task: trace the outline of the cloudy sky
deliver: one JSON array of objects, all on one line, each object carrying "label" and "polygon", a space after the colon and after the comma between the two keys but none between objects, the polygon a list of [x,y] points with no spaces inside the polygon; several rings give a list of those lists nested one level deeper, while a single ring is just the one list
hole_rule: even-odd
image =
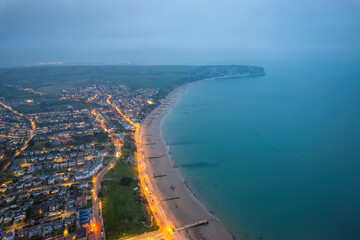
[{"label": "cloudy sky", "polygon": [[227,63],[244,64],[255,64],[259,62],[283,59],[312,59],[326,56],[331,57],[359,58],[360,48],[360,0],[182,0],[19,0],[0,0],[0,67],[28,65],[35,65],[40,62],[62,61],[66,64],[121,64],[129,62],[133,64],[222,64]]}]

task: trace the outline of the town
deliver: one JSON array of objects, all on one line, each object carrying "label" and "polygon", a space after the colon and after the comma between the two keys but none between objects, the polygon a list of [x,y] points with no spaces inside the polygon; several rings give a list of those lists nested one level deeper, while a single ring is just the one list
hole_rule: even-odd
[{"label": "town", "polygon": [[[107,239],[116,239],[120,233],[104,224],[107,220],[105,206],[113,200],[103,201],[104,195],[110,197],[111,188],[114,183],[130,187],[136,203],[140,205],[142,222],[140,223],[142,230],[137,229],[138,233],[156,229],[156,224],[146,206],[146,202],[139,192],[138,181],[136,175],[116,174],[124,169],[135,169],[135,161],[134,123],[140,123],[151,110],[158,104],[157,95],[160,89],[131,89],[124,85],[115,86],[95,85],[88,87],[63,89],[54,95],[59,104],[66,102],[66,106],[55,111],[36,111],[45,103],[35,99],[23,99],[16,101],[8,101],[4,98],[0,99],[0,175],[0,235],[2,239]],[[42,92],[27,88],[16,87],[33,94],[43,96]],[[21,105],[32,107],[36,110],[25,113],[21,113]],[[76,106],[67,103],[70,101],[82,103]],[[123,230],[121,235],[126,237],[127,231]],[[121,108],[122,114],[118,113]]]}]

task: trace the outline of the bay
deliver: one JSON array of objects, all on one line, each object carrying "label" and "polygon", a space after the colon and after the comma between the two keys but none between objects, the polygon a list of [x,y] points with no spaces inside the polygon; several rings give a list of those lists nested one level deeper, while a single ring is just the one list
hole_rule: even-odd
[{"label": "bay", "polygon": [[164,137],[169,147],[172,158],[196,196],[240,238],[247,239],[291,240],[310,239],[324,240],[341,239],[360,239],[360,78],[359,67],[353,64],[328,64],[320,63],[277,64],[264,66],[267,75],[259,77],[250,77],[219,79],[203,81],[187,88],[174,107],[165,118],[162,127]]}]

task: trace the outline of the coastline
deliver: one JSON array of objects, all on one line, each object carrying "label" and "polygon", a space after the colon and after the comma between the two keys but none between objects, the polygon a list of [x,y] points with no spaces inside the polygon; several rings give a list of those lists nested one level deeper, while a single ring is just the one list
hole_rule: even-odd
[{"label": "coastline", "polygon": [[[148,176],[146,182],[146,186],[151,192],[148,199],[153,212],[155,208],[151,206],[155,204],[160,210],[154,215],[157,219],[161,218],[161,226],[171,226],[172,231],[170,239],[236,239],[223,223],[206,208],[194,194],[183,178],[179,170],[175,165],[169,154],[169,148],[163,137],[162,130],[162,125],[164,118],[174,106],[179,98],[183,95],[187,88],[202,81],[212,80],[218,78],[227,78],[231,76],[224,76],[200,80],[182,85],[171,91],[158,107],[151,112],[142,123],[139,134],[141,144],[140,149],[141,153],[139,155],[144,166],[144,170],[139,168],[139,176]],[[250,74],[230,77],[238,77],[253,76]]]}]

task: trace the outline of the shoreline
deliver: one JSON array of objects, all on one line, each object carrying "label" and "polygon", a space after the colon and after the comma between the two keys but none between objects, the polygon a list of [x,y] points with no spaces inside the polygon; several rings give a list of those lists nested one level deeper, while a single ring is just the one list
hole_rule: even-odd
[{"label": "shoreline", "polygon": [[[205,206],[196,196],[191,189],[182,176],[179,169],[175,165],[169,153],[169,147],[166,143],[163,136],[162,127],[163,121],[165,117],[175,105],[179,99],[189,87],[198,83],[219,78],[228,78],[231,76],[224,76],[204,79],[189,83],[184,84],[171,91],[161,102],[142,122],[139,134],[140,142],[140,152],[141,164],[145,166],[143,170],[139,169],[139,176],[143,175],[148,177],[145,184],[148,189],[151,193],[147,198],[151,208],[157,220],[161,217],[159,226],[171,226],[172,231],[170,239],[237,239],[222,222],[210,211]],[[238,77],[255,76],[257,75],[245,74],[230,77]],[[152,205],[159,209],[155,211]]]}]

